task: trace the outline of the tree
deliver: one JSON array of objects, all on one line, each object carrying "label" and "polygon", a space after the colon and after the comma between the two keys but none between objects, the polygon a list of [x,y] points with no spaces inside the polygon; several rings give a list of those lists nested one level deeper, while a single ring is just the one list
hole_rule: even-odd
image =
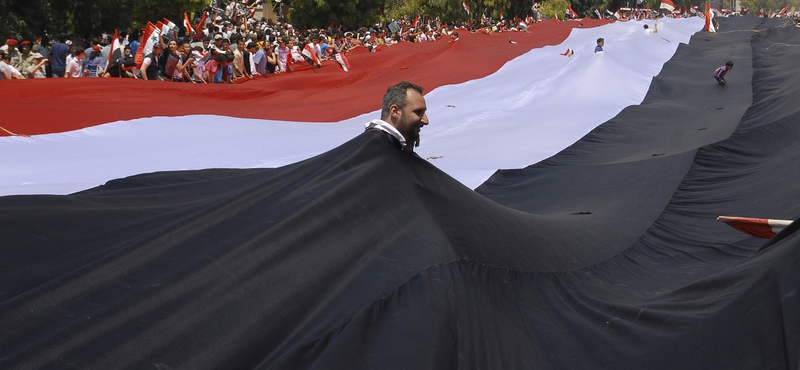
[{"label": "tree", "polygon": [[[204,8],[210,2],[206,0],[122,0],[129,1],[133,4],[130,20],[133,26],[137,28],[144,27],[149,21],[154,23],[166,18],[180,25],[184,12],[191,14]],[[110,1],[114,2],[120,0],[87,0],[90,1]]]},{"label": "tree", "polygon": [[343,25],[349,28],[353,28],[372,24],[378,21],[384,9],[384,0],[292,0],[292,10],[289,16],[291,22],[295,25],[305,27],[326,27],[332,23],[336,25]]},{"label": "tree", "polygon": [[767,13],[767,16],[773,10],[777,10],[779,11],[784,8],[788,4],[790,4],[790,9],[793,7],[797,8],[800,2],[796,1],[778,0],[740,0],[740,6],[749,6],[752,14],[756,14],[759,8],[763,7]]},{"label": "tree", "polygon": [[542,2],[540,8],[540,12],[544,15],[553,18],[556,14],[559,19],[563,19],[568,5],[571,4],[566,0],[547,0]]},{"label": "tree", "polygon": [[5,36],[12,35],[26,39],[37,37],[48,36],[52,39],[62,32],[73,36],[86,37],[98,35],[104,32],[111,32],[115,29],[138,28],[150,21],[155,22],[167,18],[179,25],[184,12],[192,12],[200,10],[207,4],[206,0],[24,0],[0,0],[0,35]]},{"label": "tree", "polygon": [[606,9],[611,9],[612,1],[610,0],[587,0],[583,1],[571,0],[570,2],[573,10],[578,13],[579,17],[597,17],[594,13],[595,9],[600,8],[602,13]]}]

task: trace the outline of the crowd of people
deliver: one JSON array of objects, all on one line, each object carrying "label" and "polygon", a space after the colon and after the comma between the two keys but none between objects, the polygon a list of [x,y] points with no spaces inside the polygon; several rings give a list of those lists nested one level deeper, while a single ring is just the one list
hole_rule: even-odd
[{"label": "crowd of people", "polygon": [[371,53],[401,42],[429,42],[441,39],[458,40],[458,31],[491,33],[505,31],[528,30],[523,20],[521,24],[511,21],[487,21],[483,24],[449,23],[432,20],[409,19],[350,30],[341,27],[316,28],[299,30],[286,22],[272,22],[264,18],[258,20],[230,13],[248,8],[223,10],[218,17],[214,7],[210,7],[198,26],[179,33],[176,27],[159,33],[157,41],[147,50],[139,51],[145,44],[140,31],[118,35],[120,48],[116,51],[111,50],[114,36],[106,34],[76,44],[62,33],[49,48],[39,39],[34,42],[9,37],[0,53],[0,79],[15,79],[57,77],[116,77],[201,83],[230,83],[243,78],[248,79],[269,74],[291,72],[298,63],[306,63],[313,68],[319,68],[328,60],[347,73],[350,65],[345,55],[357,48],[364,48]]},{"label": "crowd of people", "polygon": [[[254,18],[257,2],[249,5],[245,2],[231,1],[224,6],[217,0],[212,0],[206,10],[195,19],[195,25],[186,20],[184,30],[180,30],[174,24],[158,29],[154,41],[148,44],[141,31],[118,34],[118,43],[113,41],[114,35],[108,34],[75,42],[62,32],[51,46],[39,39],[32,41],[9,37],[0,49],[0,79],[104,77],[115,77],[195,83],[233,83],[239,80],[292,71],[301,62],[315,69],[329,63],[348,73],[350,67],[346,55],[358,47],[374,52],[401,42],[430,42],[442,39],[457,40],[460,32],[487,33],[518,31],[527,32],[530,25],[544,19],[536,2],[532,7],[533,17],[493,20],[482,17],[481,22],[441,22],[437,19],[406,19],[349,30],[341,26],[298,30],[289,23]],[[613,20],[618,17],[609,12],[607,17]],[[112,51],[113,45],[120,46]]]}]

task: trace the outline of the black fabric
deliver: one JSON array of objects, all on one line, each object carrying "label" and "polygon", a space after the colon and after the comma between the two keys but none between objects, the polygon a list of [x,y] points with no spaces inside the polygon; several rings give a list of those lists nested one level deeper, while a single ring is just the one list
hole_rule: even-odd
[{"label": "black fabric", "polygon": [[[799,368],[800,308],[800,238],[793,225],[768,245],[714,220],[719,214],[792,219],[800,217],[800,175],[793,167],[800,157],[798,107],[800,35],[787,21],[746,17],[720,19],[720,34],[699,33],[666,64],[641,105],[628,108],[558,155],[522,170],[500,171],[474,192],[414,154],[401,151],[381,133],[372,129],[331,151],[291,166],[265,170],[215,170],[153,173],[112,181],[103,186],[68,196],[16,196],[0,198],[0,223],[3,233],[0,262],[0,368],[163,369],[431,369],[629,368],[660,369]],[[736,62],[725,86],[718,85],[710,74],[727,59]]]}]

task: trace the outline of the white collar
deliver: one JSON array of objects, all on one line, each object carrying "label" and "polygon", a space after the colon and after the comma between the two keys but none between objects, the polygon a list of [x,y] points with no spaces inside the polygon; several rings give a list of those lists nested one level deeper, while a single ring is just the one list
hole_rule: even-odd
[{"label": "white collar", "polygon": [[374,128],[381,130],[388,133],[400,141],[401,149],[403,149],[406,147],[406,141],[402,134],[393,126],[387,122],[380,119],[375,119],[365,124],[365,130],[369,129]]}]

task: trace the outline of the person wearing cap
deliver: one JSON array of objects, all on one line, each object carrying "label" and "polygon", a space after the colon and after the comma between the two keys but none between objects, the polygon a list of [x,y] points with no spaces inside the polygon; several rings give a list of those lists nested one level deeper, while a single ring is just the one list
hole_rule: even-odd
[{"label": "person wearing cap", "polygon": [[140,70],[141,70],[141,76],[143,80],[158,80],[161,69],[159,63],[159,58],[162,52],[160,43],[154,43],[153,45],[152,52],[144,56]]},{"label": "person wearing cap", "polygon": [[45,68],[47,61],[41,53],[36,52],[31,54],[34,61],[32,65],[27,68],[28,78],[46,78],[45,72]]},{"label": "person wearing cap", "polygon": [[65,33],[61,33],[58,38],[58,42],[51,47],[50,54],[52,70],[52,77],[64,77],[66,68],[66,59],[69,54],[70,56],[70,47],[66,44],[67,36]]},{"label": "person wearing cap", "polygon": [[67,62],[66,69],[64,77],[69,78],[75,78],[84,76],[83,71],[81,67],[85,54],[85,50],[81,47],[76,47],[72,58]]},{"label": "person wearing cap", "polygon": [[16,50],[17,44],[18,46],[18,41],[17,37],[12,35],[7,38],[5,43],[3,44],[5,45],[0,46],[0,51],[2,51],[7,55],[9,55],[12,51]]},{"label": "person wearing cap", "polygon": [[214,43],[208,46],[207,51],[207,56],[210,55],[215,55],[219,53],[224,53],[223,46],[223,42],[224,36],[220,33],[216,33],[213,38],[214,39]]},{"label": "person wearing cap", "polygon": [[4,50],[8,60],[9,57],[13,64],[19,56],[19,52],[17,49],[18,43],[18,39],[14,36],[10,36],[7,40],[4,46]]},{"label": "person wearing cap", "polygon": [[100,46],[96,44],[91,50],[90,54],[83,65],[84,72],[84,76],[89,77],[100,77],[105,69],[104,59],[101,56],[101,50]]},{"label": "person wearing cap", "polygon": [[16,58],[12,58],[11,65],[19,70],[27,77],[27,69],[34,63],[33,53],[31,53],[31,42],[27,40],[23,40],[20,44],[19,52]]}]

